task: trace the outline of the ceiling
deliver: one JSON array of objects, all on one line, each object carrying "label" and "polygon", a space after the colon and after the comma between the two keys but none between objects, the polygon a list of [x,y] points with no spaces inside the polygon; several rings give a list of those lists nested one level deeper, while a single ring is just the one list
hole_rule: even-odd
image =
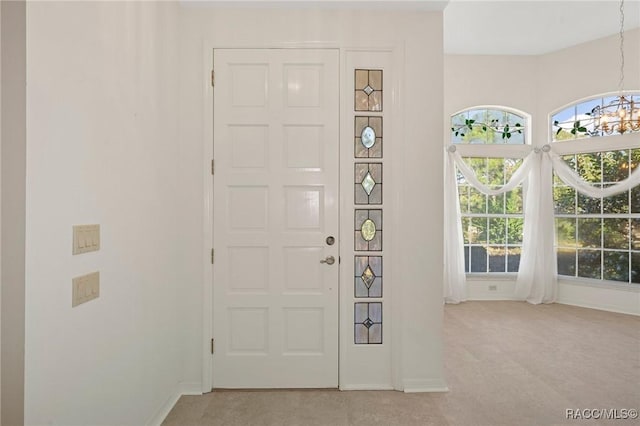
[{"label": "ceiling", "polygon": [[[499,1],[485,0],[297,0],[177,0],[184,5],[224,7],[303,8],[358,8],[390,10],[411,10],[444,11],[444,52],[450,54],[507,55],[536,55],[554,51],[599,38],[618,33],[620,26],[619,0],[505,0]],[[625,30],[640,27],[640,0],[625,0]]]},{"label": "ceiling", "polygon": [[[451,0],[444,10],[444,49],[447,54],[533,55],[546,53],[610,35],[618,33],[620,28],[619,0],[583,1],[576,0],[570,1],[521,0],[499,1],[473,0]],[[625,30],[640,27],[640,0],[626,0],[624,8],[625,14]]]}]

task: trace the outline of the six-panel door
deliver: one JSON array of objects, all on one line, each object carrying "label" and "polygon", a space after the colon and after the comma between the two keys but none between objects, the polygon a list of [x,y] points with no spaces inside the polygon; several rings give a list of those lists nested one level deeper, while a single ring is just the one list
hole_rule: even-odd
[{"label": "six-panel door", "polygon": [[216,351],[213,357],[213,385],[217,388],[259,388],[338,387],[338,264],[320,263],[331,255],[338,260],[338,244],[327,245],[327,236],[338,238],[338,167],[339,71],[337,50],[269,49],[221,49],[214,52],[216,83],[214,94],[214,155],[216,167],[214,179],[214,332]]}]

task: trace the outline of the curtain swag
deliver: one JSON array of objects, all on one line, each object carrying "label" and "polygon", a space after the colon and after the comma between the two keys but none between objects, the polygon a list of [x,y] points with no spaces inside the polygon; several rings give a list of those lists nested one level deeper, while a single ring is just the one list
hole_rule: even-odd
[{"label": "curtain swag", "polygon": [[554,242],[555,238],[552,170],[566,184],[583,194],[595,198],[606,197],[622,193],[640,184],[640,167],[633,171],[629,177],[607,188],[598,188],[585,181],[547,144],[540,148],[534,148],[508,182],[500,188],[491,188],[481,182],[472,168],[467,165],[454,145],[448,146],[445,151],[445,265],[444,297],[446,303],[457,303],[466,300],[466,276],[464,270],[464,252],[460,209],[458,195],[457,169],[474,188],[486,195],[498,195],[511,191],[527,179],[527,189],[525,197],[525,225],[523,239],[523,248],[516,285],[516,297],[534,304],[555,302],[557,292],[557,266],[555,257]]}]

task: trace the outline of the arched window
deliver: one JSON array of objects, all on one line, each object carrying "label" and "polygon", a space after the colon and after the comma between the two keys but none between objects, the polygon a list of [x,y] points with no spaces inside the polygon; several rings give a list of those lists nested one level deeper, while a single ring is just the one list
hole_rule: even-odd
[{"label": "arched window", "polygon": [[527,143],[527,118],[518,112],[504,108],[498,107],[481,107],[464,110],[451,117],[451,129],[452,135],[451,142],[457,144],[523,144]]},{"label": "arched window", "polygon": [[[479,191],[458,172],[457,178],[465,256],[465,273],[502,273],[517,272],[521,256],[524,221],[523,208],[523,192],[522,185],[504,194],[496,195],[485,195]],[[527,114],[504,107],[489,106],[468,108],[451,116],[451,143],[456,144],[457,149],[467,165],[473,170],[481,183],[495,189],[504,186],[522,163],[522,159],[531,149],[522,147],[529,142],[529,118]]]},{"label": "arched window", "polygon": [[635,133],[640,131],[640,109],[637,104],[640,100],[640,93],[626,93],[622,96],[609,94],[590,98],[574,103],[563,108],[553,114],[550,121],[552,141],[558,141]]},{"label": "arched window", "polygon": [[[554,178],[554,191],[557,259],[559,275],[572,277],[628,283],[640,283],[640,185],[628,191],[608,197],[593,197],[582,194],[556,176]],[[600,96],[572,104],[551,115],[550,124],[554,146],[565,162],[585,181],[597,188],[605,188],[629,178],[631,174],[640,164],[640,145],[635,134],[640,128],[640,122],[635,102],[640,100],[640,94],[625,94],[625,98],[633,107],[630,114],[624,114],[626,118],[616,121],[616,114],[612,114],[613,118],[602,119],[597,116],[608,107],[610,111],[616,104],[617,96]],[[615,139],[601,137],[617,135]]]}]

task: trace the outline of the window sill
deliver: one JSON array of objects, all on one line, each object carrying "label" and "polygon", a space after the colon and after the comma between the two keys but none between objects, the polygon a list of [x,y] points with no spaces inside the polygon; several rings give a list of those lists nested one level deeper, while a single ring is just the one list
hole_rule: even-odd
[{"label": "window sill", "polygon": [[466,273],[467,280],[472,281],[484,282],[487,281],[504,281],[515,282],[517,278],[517,273]]},{"label": "window sill", "polygon": [[626,291],[634,293],[640,293],[640,284],[625,284],[613,281],[599,280],[584,278],[560,276],[558,278],[559,284],[566,284],[573,285],[596,288],[609,289],[619,291]]}]

